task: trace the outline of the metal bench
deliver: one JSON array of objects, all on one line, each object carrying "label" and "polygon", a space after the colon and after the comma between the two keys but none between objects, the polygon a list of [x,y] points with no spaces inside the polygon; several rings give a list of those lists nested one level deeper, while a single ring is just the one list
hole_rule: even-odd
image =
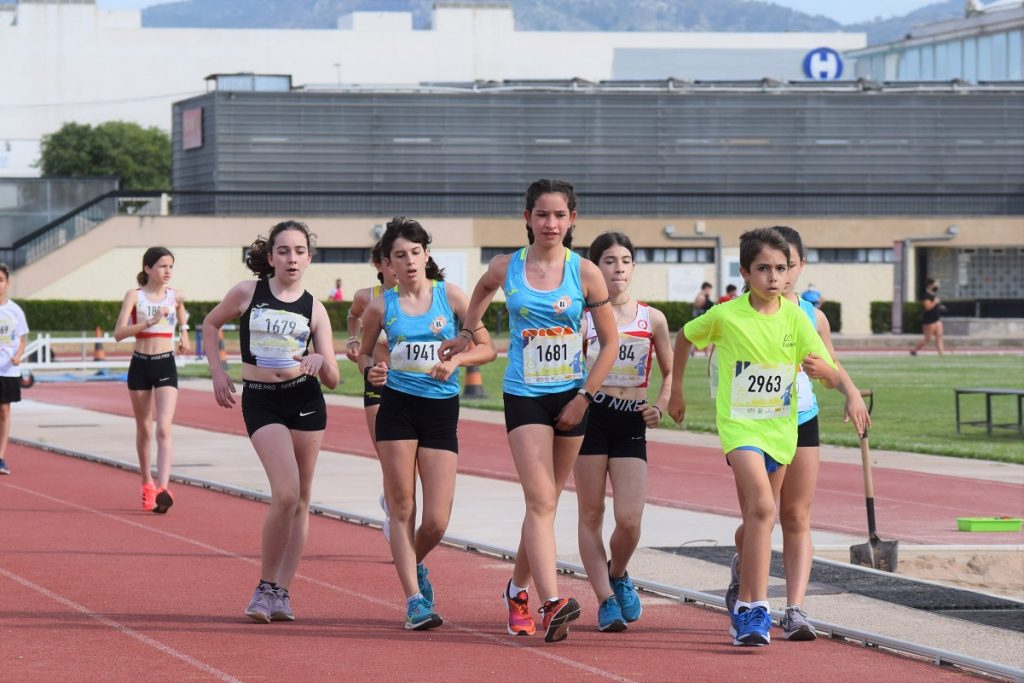
[{"label": "metal bench", "polygon": [[[992,388],[955,388],[957,434],[961,434],[961,425],[978,426],[985,425],[987,435],[992,436],[992,428],[1000,428],[1015,429],[1019,435],[1024,436],[1024,422],[1022,418],[1024,411],[1024,389]],[[992,396],[1015,396],[1017,400],[1017,418],[1016,423],[992,423]],[[985,420],[961,420],[960,399],[962,394],[981,394],[985,396]]]}]

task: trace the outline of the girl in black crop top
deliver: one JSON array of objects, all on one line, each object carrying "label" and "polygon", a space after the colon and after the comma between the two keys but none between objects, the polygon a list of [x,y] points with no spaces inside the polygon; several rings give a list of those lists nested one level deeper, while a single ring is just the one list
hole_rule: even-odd
[{"label": "girl in black crop top", "polygon": [[[261,551],[261,577],[244,613],[256,621],[294,620],[288,590],[304,549],[313,474],[326,421],[326,406],[317,379],[332,390],[339,382],[339,372],[333,347],[333,337],[326,309],[302,286],[302,277],[312,258],[313,236],[305,224],[288,220],[273,227],[268,238],[259,238],[253,243],[246,263],[259,279],[242,282],[233,287],[205,319],[202,327],[207,339],[216,339],[224,324],[240,317],[243,386],[242,413],[250,438],[269,478],[273,498],[264,523],[264,536],[268,541]],[[235,405],[235,385],[220,362],[216,344],[206,345],[217,404],[229,409]],[[281,458],[294,458],[296,467],[268,467],[268,463],[279,463]]]}]

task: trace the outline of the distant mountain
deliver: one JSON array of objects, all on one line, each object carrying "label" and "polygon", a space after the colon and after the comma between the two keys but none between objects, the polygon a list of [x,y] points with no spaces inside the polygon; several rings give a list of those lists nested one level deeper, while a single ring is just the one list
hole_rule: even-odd
[{"label": "distant mountain", "polygon": [[[517,29],[524,30],[632,31],[731,31],[735,32],[838,31],[867,32],[869,45],[901,38],[913,25],[962,16],[964,0],[945,0],[916,10],[904,16],[845,25],[820,15],[814,16],[767,2],[752,0],[645,0],[564,0],[556,4],[548,0],[507,0],[514,10]],[[184,0],[149,7],[143,11],[143,25],[147,27],[267,28],[322,29],[336,28],[339,16],[355,11],[411,11],[415,27],[428,28],[434,0]]]}]

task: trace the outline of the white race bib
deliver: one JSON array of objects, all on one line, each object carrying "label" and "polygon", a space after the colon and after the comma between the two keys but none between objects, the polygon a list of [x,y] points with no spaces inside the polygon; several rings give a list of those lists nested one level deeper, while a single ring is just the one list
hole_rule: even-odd
[{"label": "white race bib", "polygon": [[555,336],[538,336],[526,337],[523,349],[523,372],[525,384],[542,384],[575,380],[583,377],[584,362],[582,351],[582,335],[578,333]]},{"label": "white race bib", "polygon": [[263,308],[254,308],[250,316],[250,351],[254,357],[262,359],[272,359],[293,361],[293,357],[302,353],[309,335],[308,321],[300,314],[288,311]]},{"label": "white race bib", "polygon": [[736,366],[745,365],[733,378],[731,396],[731,416],[736,419],[769,419],[786,416],[791,410],[791,393],[795,371],[794,365],[783,363],[777,364],[740,363]]},{"label": "white race bib", "polygon": [[436,366],[439,361],[439,350],[441,342],[437,341],[431,342],[426,341],[414,342],[401,341],[397,343],[391,352],[391,368],[400,371],[418,373],[429,373],[432,368]]},{"label": "white race bib", "polygon": [[[632,387],[638,387],[643,385],[647,376],[647,370],[652,346],[649,338],[619,333],[617,354],[613,365],[603,384],[609,386]],[[597,342],[593,343],[595,360],[600,346]],[[591,346],[587,346],[589,355]]]},{"label": "white race bib", "polygon": [[0,345],[9,345],[13,343],[16,338],[14,334],[18,322],[13,318],[0,318]]}]

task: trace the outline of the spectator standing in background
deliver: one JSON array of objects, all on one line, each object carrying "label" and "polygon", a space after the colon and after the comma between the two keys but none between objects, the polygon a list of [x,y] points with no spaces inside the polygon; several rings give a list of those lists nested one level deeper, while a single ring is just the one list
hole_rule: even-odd
[{"label": "spectator standing in background", "polygon": [[343,300],[342,278],[337,278],[334,286],[330,291],[328,298],[330,301],[339,302]]},{"label": "spectator standing in background", "polygon": [[724,303],[730,301],[738,297],[737,290],[738,292],[736,285],[730,284],[726,287],[726,293],[718,299],[717,303]]},{"label": "spectator standing in background", "polygon": [[709,310],[714,304],[711,294],[712,286],[709,282],[702,282],[701,289],[694,299],[692,309],[692,317],[695,318]]},{"label": "spectator standing in background", "polygon": [[923,339],[910,351],[910,355],[914,356],[934,338],[936,345],[937,351],[940,356],[944,354],[943,335],[943,326],[940,314],[945,309],[938,296],[940,282],[930,278],[926,280],[926,289],[921,301],[922,307],[921,323],[923,335]]},{"label": "spectator standing in background", "polygon": [[812,304],[816,309],[820,309],[824,302],[824,298],[820,292],[815,287],[813,283],[808,284],[808,289],[802,293],[802,298]]}]

